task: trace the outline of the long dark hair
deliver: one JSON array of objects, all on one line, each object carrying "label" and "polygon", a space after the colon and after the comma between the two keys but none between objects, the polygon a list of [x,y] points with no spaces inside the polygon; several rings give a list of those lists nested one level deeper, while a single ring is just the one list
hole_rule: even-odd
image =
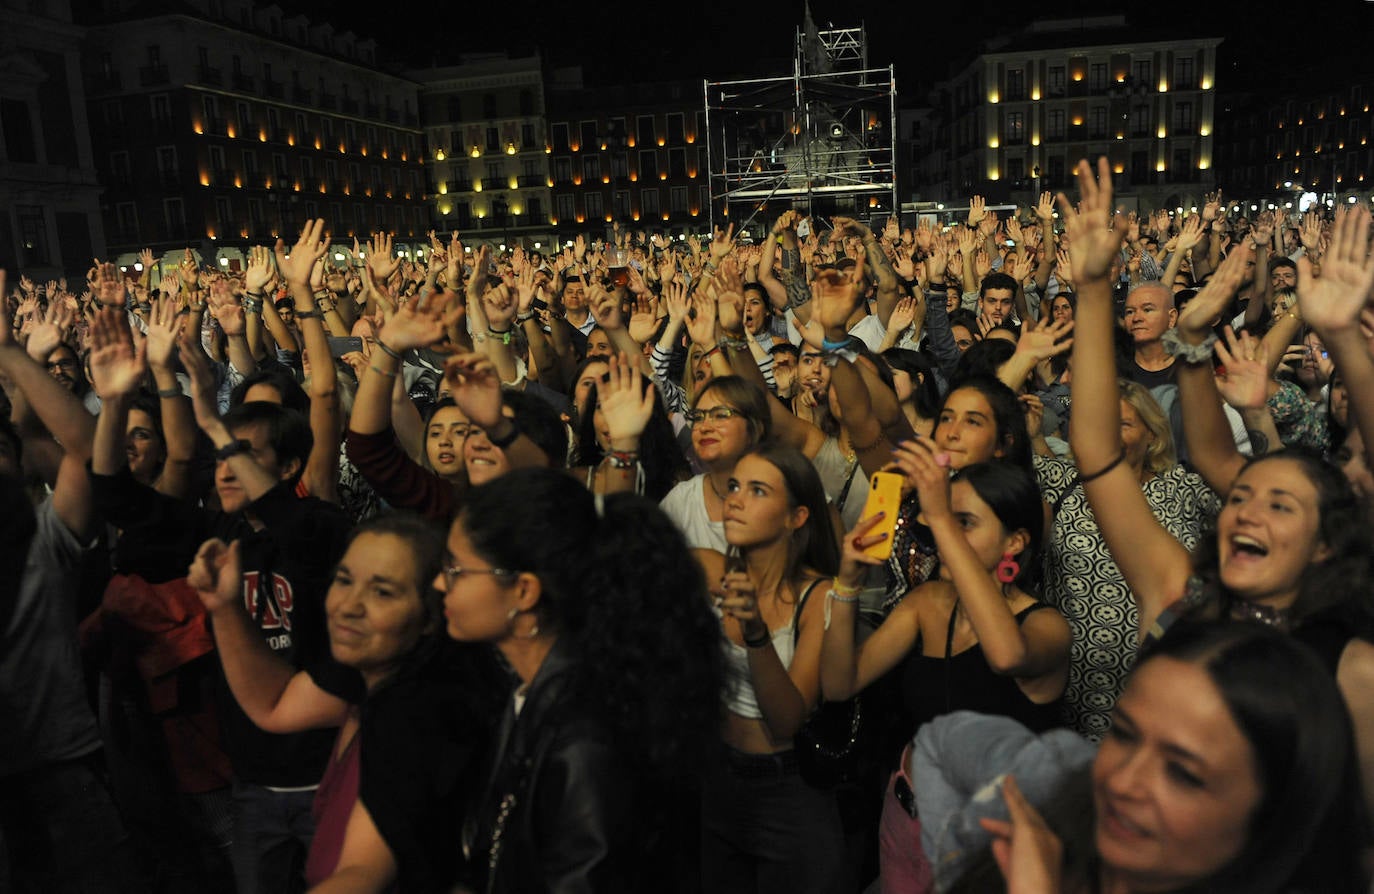
[{"label": "long dark hair", "polygon": [[939,411],[940,399],[939,384],[935,375],[935,365],[923,352],[900,348],[890,348],[881,355],[891,368],[905,372],[911,378],[912,390],[912,399],[918,414],[924,419],[933,419]]},{"label": "long dark hair", "polygon": [[[1002,459],[1028,469],[1032,467],[1032,451],[1024,414],[1015,394],[1009,387],[993,376],[977,375],[955,380],[941,405],[941,410],[955,392],[966,388],[978,391],[987,401],[992,410],[998,444],[1002,450]],[[937,420],[936,431],[940,427]]]},{"label": "long dark hair", "polygon": [[808,519],[793,535],[788,551],[788,562],[785,578],[792,581],[804,568],[831,578],[838,572],[840,557],[838,542],[822,482],[813,464],[796,448],[778,444],[770,444],[750,451],[746,456],[757,456],[774,466],[784,478],[790,508],[805,507],[808,511]]},{"label": "long dark hair", "polygon": [[1014,557],[1021,567],[1015,581],[1023,590],[1032,591],[1038,581],[1044,530],[1044,506],[1043,499],[1034,475],[1026,468],[1001,460],[971,464],[956,472],[952,481],[966,480],[978,495],[992,510],[1008,533],[1024,529],[1030,537],[1026,547]]},{"label": "long dark hair", "polygon": [[[1310,563],[1301,577],[1298,595],[1290,611],[1290,621],[1296,628],[1306,622],[1327,619],[1336,620],[1352,630],[1367,631],[1374,629],[1374,612],[1369,605],[1374,591],[1374,569],[1370,557],[1369,519],[1363,503],[1354,492],[1342,471],[1314,452],[1291,447],[1281,452],[1252,458],[1243,467],[1240,474],[1260,463],[1282,461],[1294,463],[1317,492],[1319,521],[1318,538],[1330,551],[1328,558]],[[1220,580],[1219,545],[1215,535],[1202,538],[1194,554],[1194,573],[1219,595],[1223,612],[1227,612],[1236,597],[1227,591]]]},{"label": "long dark hair", "polygon": [[540,628],[555,630],[574,658],[573,699],[610,732],[626,760],[655,775],[681,781],[698,772],[718,739],[723,673],[718,621],[703,597],[706,581],[678,529],[653,502],[628,494],[612,494],[599,503],[575,478],[551,469],[522,468],[471,490],[458,520],[477,554],[492,565],[536,574],[542,587],[538,610]]},{"label": "long dark hair", "polygon": [[[1142,653],[1137,669],[1159,657],[1199,665],[1212,681],[1253,752],[1262,799],[1250,820],[1246,843],[1236,857],[1211,876],[1175,891],[1181,894],[1364,894],[1368,880],[1360,863],[1361,850],[1369,844],[1369,823],[1361,793],[1359,764],[1349,714],[1333,677],[1311,651],[1280,632],[1261,625],[1229,621],[1181,621]],[[1064,844],[1064,890],[1097,891],[1101,866],[1094,847],[1095,823],[1090,769],[1070,775],[1040,812]],[[960,894],[1006,890],[990,853],[985,853],[951,890]]]},{"label": "long dark hair", "polygon": [[[651,381],[646,380],[641,383],[642,388],[652,390],[654,394],[653,409],[640,441],[639,457],[645,476],[644,496],[656,501],[661,500],[677,483],[691,476],[690,467],[680,447],[658,390]],[[594,384],[588,392],[586,411],[578,413],[576,448],[571,466],[576,467],[597,467],[606,455],[598,442],[594,421],[594,412],[599,400],[599,386]]]}]

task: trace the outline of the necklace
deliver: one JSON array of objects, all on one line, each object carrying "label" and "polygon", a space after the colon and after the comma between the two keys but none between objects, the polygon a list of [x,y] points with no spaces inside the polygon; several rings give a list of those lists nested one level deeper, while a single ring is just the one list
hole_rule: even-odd
[{"label": "necklace", "polygon": [[709,485],[712,491],[722,504],[725,502],[725,496],[716,486],[710,473],[704,473],[703,477]]},{"label": "necklace", "polygon": [[1257,622],[1273,628],[1286,631],[1290,626],[1291,619],[1289,610],[1275,608],[1270,606],[1238,600],[1231,606],[1230,613],[1231,620]]}]

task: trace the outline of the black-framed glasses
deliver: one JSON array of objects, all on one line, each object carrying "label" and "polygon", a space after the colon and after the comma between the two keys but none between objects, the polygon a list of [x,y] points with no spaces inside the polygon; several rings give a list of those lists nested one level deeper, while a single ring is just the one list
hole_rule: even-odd
[{"label": "black-framed glasses", "polygon": [[695,409],[684,412],[684,417],[690,425],[695,425],[705,420],[709,419],[715,422],[723,422],[736,416],[745,417],[743,411],[725,406],[719,406],[704,410]]},{"label": "black-framed glasses", "polygon": [[499,577],[515,577],[518,572],[497,568],[466,568],[455,564],[443,566],[442,572],[447,588],[451,588],[458,579],[466,574],[488,574]]}]

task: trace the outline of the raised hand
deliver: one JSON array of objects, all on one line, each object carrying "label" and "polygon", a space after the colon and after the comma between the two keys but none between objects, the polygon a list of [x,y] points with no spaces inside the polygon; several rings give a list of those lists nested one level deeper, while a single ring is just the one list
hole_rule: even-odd
[{"label": "raised hand", "polygon": [[399,258],[393,257],[393,238],[391,234],[383,232],[374,234],[366,258],[366,263],[368,267],[374,274],[377,280],[383,282],[391,276],[400,264]]},{"label": "raised hand", "polygon": [[113,263],[97,263],[95,270],[95,293],[102,306],[109,307],[121,306],[125,304],[126,293],[122,277],[118,269]]},{"label": "raised hand", "polygon": [[628,332],[635,341],[641,344],[646,344],[652,339],[659,327],[659,301],[650,294],[636,296],[635,308],[628,325]]},{"label": "raised hand", "polygon": [[1072,347],[1073,338],[1067,336],[1074,328],[1074,320],[1054,320],[1046,317],[1036,325],[1025,325],[1017,344],[1016,352],[1031,356],[1038,363],[1068,351]]},{"label": "raised hand", "polygon": [[95,315],[90,331],[92,348],[89,359],[93,389],[103,401],[114,400],[134,392],[142,381],[147,369],[146,356],[147,344],[146,340],[135,348],[124,310],[116,308],[101,308]]},{"label": "raised hand", "polygon": [[634,450],[653,412],[655,393],[654,388],[645,388],[639,367],[623,352],[611,356],[609,360],[610,372],[598,390],[599,407],[605,421],[611,448],[619,450]]},{"label": "raised hand", "polygon": [[916,316],[917,300],[911,297],[904,297],[897,302],[890,315],[887,327],[889,332],[900,333],[906,330],[914,321]]},{"label": "raised hand", "polygon": [[486,355],[475,353],[454,354],[445,361],[443,381],[458,406],[473,423],[489,431],[500,425],[502,414],[501,381],[494,364]]},{"label": "raised hand", "polygon": [[1175,247],[1177,251],[1188,251],[1200,243],[1202,238],[1203,226],[1202,219],[1196,216],[1190,216],[1182,225],[1176,238]]},{"label": "raised hand", "polygon": [[703,347],[715,346],[716,339],[717,307],[716,302],[703,294],[697,293],[690,298],[690,311],[687,317],[687,329],[692,342]]},{"label": "raised hand", "polygon": [[1201,343],[1206,337],[1230,303],[1245,277],[1247,263],[1252,255],[1252,250],[1248,245],[1242,244],[1231,252],[1223,261],[1207,283],[1184,308],[1177,318],[1176,326],[1181,337],[1192,343]]},{"label": "raised hand", "polygon": [[[157,369],[171,369],[182,325],[182,317],[177,311],[175,301],[168,298],[163,298],[155,301],[147,321],[146,354],[149,365]],[[224,291],[228,289],[228,283],[219,282],[212,285],[211,298],[214,299],[216,291]],[[240,328],[242,325],[242,312],[240,308],[239,317]]]},{"label": "raised hand", "polygon": [[226,544],[220,539],[209,539],[201,546],[188,569],[187,583],[196,591],[207,611],[213,613],[231,608],[242,601],[242,580],[239,541]]},{"label": "raised hand", "polygon": [[1038,202],[1034,210],[1036,216],[1043,224],[1052,220],[1054,204],[1052,192],[1044,191],[1041,194]]},{"label": "raised hand", "polygon": [[967,218],[967,222],[970,227],[978,226],[985,218],[987,214],[986,209],[986,203],[984,197],[980,196],[973,196],[970,200],[970,205]]},{"label": "raised hand", "polygon": [[718,264],[729,254],[734,245],[733,232],[734,228],[733,221],[723,230],[718,227],[714,228],[714,235],[709,247],[710,256],[713,263]]},{"label": "raised hand", "polygon": [[461,302],[453,302],[459,309],[445,308],[446,301],[443,296],[432,293],[418,298],[403,302],[386,320],[377,337],[378,343],[397,352],[433,346],[443,341],[447,333],[447,326],[456,321],[461,312]]},{"label": "raised hand", "polygon": [[1096,179],[1086,159],[1079,161],[1076,171],[1081,198],[1077,208],[1073,207],[1064,194],[1060,192],[1058,199],[1065,230],[1070,240],[1070,254],[1074,270],[1084,281],[1105,281],[1122,244],[1127,224],[1124,216],[1113,216],[1111,170],[1106,156],[1099,158]]},{"label": "raised hand", "polygon": [[1311,263],[1305,255],[1298,259],[1298,299],[1303,319],[1327,339],[1329,334],[1358,329],[1361,311],[1365,308],[1374,282],[1374,261],[1368,253],[1368,237],[1370,226],[1370,212],[1360,205],[1352,211],[1338,210],[1332,230],[1330,244],[1323,258],[1320,278],[1314,277]]},{"label": "raised hand", "polygon": [[50,300],[48,305],[41,317],[36,317],[35,322],[30,331],[26,345],[26,351],[30,357],[41,364],[46,362],[48,356],[70,336],[75,314],[64,302]]},{"label": "raised hand", "polygon": [[489,289],[483,294],[483,308],[487,316],[489,328],[499,332],[510,328],[518,307],[517,300],[509,287],[503,284],[497,287]]},{"label": "raised hand", "polygon": [[949,472],[949,459],[948,454],[937,452],[933,441],[928,437],[917,435],[914,439],[901,442],[894,451],[894,460],[899,471],[906,476],[908,485],[918,492],[922,513],[929,520],[943,519],[951,515]]},{"label": "raised hand", "polygon": [[[307,221],[289,256],[285,252],[284,240],[278,239],[275,246],[275,254],[278,268],[283,278],[290,284],[311,288],[312,275],[318,262],[323,258],[330,244],[330,239],[325,233],[325,223],[323,219],[317,219],[313,221]],[[323,273],[321,268],[320,276],[322,280]]]},{"label": "raised hand", "polygon": [[178,274],[184,292],[193,292],[199,290],[200,272],[192,249],[188,246],[184,252],[183,259],[178,268]]},{"label": "raised hand", "polygon": [[1238,410],[1263,408],[1267,405],[1270,378],[1268,364],[1268,347],[1245,331],[1238,337],[1228,325],[1225,330],[1225,342],[1217,341],[1214,350],[1220,364],[1215,377],[1216,386],[1225,402]]}]

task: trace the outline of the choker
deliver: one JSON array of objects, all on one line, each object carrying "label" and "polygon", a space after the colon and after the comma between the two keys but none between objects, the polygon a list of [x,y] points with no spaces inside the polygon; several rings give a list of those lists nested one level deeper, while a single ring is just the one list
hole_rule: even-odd
[{"label": "choker", "polygon": [[1260,604],[1252,603],[1242,600],[1238,600],[1231,606],[1230,614],[1231,620],[1257,622],[1279,630],[1286,631],[1291,627],[1291,612],[1286,609],[1279,609]]}]

